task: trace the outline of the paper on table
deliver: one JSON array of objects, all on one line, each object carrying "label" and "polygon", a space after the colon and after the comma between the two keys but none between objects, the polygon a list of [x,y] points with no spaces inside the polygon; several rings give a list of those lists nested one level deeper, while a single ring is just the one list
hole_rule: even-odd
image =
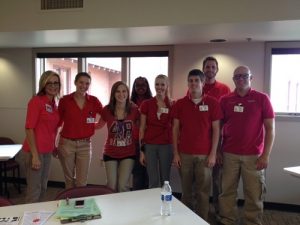
[{"label": "paper on table", "polygon": [[16,216],[14,217],[0,217],[0,225],[18,225],[21,218],[22,217]]},{"label": "paper on table", "polygon": [[21,224],[26,225],[42,225],[46,223],[46,221],[55,213],[52,211],[38,211],[34,212],[24,212],[23,223]]}]

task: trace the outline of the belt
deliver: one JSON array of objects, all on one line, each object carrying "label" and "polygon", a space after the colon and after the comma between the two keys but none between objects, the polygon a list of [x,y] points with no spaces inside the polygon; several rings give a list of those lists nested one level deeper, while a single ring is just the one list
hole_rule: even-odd
[{"label": "belt", "polygon": [[91,138],[81,138],[77,139],[69,138],[62,137],[64,138],[72,141],[79,142],[90,142],[91,140]]}]

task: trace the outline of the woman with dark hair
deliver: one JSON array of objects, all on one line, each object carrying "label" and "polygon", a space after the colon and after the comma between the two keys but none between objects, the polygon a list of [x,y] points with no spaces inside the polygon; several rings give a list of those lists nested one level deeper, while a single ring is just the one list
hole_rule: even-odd
[{"label": "woman with dark hair", "polygon": [[92,151],[91,147],[91,136],[95,133],[96,116],[102,111],[102,105],[98,99],[94,96],[86,94],[91,82],[91,76],[87,73],[81,72],[76,75],[75,80],[76,91],[63,97],[60,101],[59,106],[59,111],[63,125],[59,140],[58,155],[64,172],[65,180],[65,187],[66,189],[74,187],[83,186],[87,185],[88,174],[91,158]]},{"label": "woman with dark hair", "polygon": [[25,128],[26,138],[23,145],[23,149],[25,153],[25,162],[26,174],[27,188],[25,201],[28,203],[37,202],[42,200],[46,191],[51,161],[52,154],[55,149],[55,139],[59,124],[59,114],[57,108],[58,98],[61,85],[59,75],[52,71],[45,71],[42,75],[39,82],[39,89],[37,95],[30,100],[28,104]]},{"label": "woman with dark hair", "polygon": [[149,188],[154,188],[161,187],[165,181],[170,181],[170,171],[173,158],[172,141],[171,112],[172,102],[169,95],[169,83],[167,75],[160,74],[155,79],[155,84],[156,96],[143,102],[140,108],[141,112],[140,127],[140,131],[139,136],[141,144],[145,146],[140,155],[140,160],[142,165],[146,166],[149,178]]},{"label": "woman with dark hair", "polygon": [[[133,190],[137,190],[146,189],[148,188],[148,176],[146,168],[141,164],[139,159],[140,157],[139,133],[140,132],[138,128],[134,130],[134,137],[136,144],[136,149],[137,153],[136,156],[135,163],[132,174],[133,174]],[[136,78],[133,84],[131,99],[132,103],[133,101],[139,108],[144,100],[146,100],[152,98],[152,94],[148,81],[145,77],[139,77]]]},{"label": "woman with dark hair", "polygon": [[111,188],[119,192],[129,191],[129,181],[133,166],[136,153],[135,144],[133,137],[133,131],[139,119],[139,112],[137,106],[132,103],[129,99],[129,90],[126,84],[122,81],[118,81],[112,86],[109,104],[105,106],[101,113],[101,119],[98,124],[107,124],[108,134],[104,149],[103,159],[105,163],[107,178],[107,185]]},{"label": "woman with dark hair", "polygon": [[145,77],[140,77],[142,76],[138,77],[134,80],[131,96],[131,101],[135,103],[136,105],[140,106],[143,101],[147,99],[152,98],[152,94],[148,81]]}]

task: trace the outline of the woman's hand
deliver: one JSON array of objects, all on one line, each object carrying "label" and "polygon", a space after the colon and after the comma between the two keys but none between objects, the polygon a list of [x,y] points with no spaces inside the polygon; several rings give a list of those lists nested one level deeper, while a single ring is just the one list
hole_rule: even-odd
[{"label": "woman's hand", "polygon": [[140,163],[144,166],[146,166],[146,161],[144,152],[141,151],[140,154]]},{"label": "woman's hand", "polygon": [[39,170],[41,167],[41,163],[38,155],[36,156],[32,156],[32,169],[35,170]]}]

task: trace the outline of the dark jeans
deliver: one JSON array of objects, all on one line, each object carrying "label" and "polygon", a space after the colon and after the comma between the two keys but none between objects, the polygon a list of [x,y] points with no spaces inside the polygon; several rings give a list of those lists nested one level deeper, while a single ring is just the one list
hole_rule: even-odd
[{"label": "dark jeans", "polygon": [[136,145],[136,151],[137,149],[136,156],[134,167],[132,172],[133,178],[133,190],[137,190],[148,189],[148,176],[146,167],[140,164],[139,160],[140,154],[140,147],[138,143]]}]

